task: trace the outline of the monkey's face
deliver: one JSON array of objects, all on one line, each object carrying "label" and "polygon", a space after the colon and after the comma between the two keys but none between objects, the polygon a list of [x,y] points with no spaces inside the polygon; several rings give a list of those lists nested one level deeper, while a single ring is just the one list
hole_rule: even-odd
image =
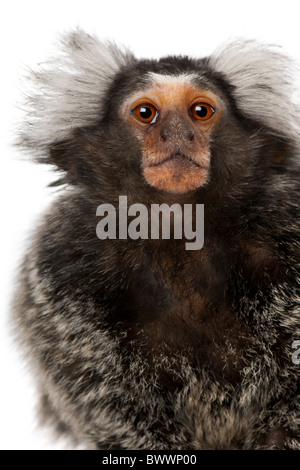
[{"label": "monkey's face", "polygon": [[120,117],[127,122],[140,143],[142,151],[142,172],[147,182],[156,188],[167,191],[181,193],[199,188],[208,182],[210,173],[210,140],[216,125],[224,112],[224,105],[219,97],[214,93],[206,89],[197,87],[192,81],[192,77],[186,75],[169,77],[151,73],[152,84],[147,88],[133,94],[126,100],[120,110]]}]

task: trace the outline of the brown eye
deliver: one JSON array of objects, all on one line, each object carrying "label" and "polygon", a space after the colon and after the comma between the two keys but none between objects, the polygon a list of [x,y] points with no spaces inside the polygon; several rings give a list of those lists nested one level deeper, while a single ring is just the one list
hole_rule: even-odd
[{"label": "brown eye", "polygon": [[141,122],[146,123],[150,123],[154,122],[158,114],[156,109],[153,105],[149,104],[144,104],[137,106],[133,111],[134,116]]},{"label": "brown eye", "polygon": [[197,103],[193,105],[192,104],[191,111],[192,117],[197,120],[204,121],[209,120],[214,113],[214,110],[209,104],[205,103]]}]

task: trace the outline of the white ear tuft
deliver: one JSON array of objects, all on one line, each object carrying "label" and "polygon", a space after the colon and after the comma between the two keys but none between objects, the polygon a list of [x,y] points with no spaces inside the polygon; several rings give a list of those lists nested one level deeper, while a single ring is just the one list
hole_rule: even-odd
[{"label": "white ear tuft", "polygon": [[299,84],[299,71],[296,64],[277,47],[263,44],[256,41],[244,40],[237,40],[224,46],[209,57],[209,64],[215,71],[220,72],[233,87],[233,94],[239,108],[243,113],[270,128],[272,132],[278,136],[298,141],[300,136],[300,110],[295,95],[295,90]]},{"label": "white ear tuft", "polygon": [[45,150],[54,143],[66,139],[71,136],[74,129],[93,124],[101,118],[103,98],[109,87],[114,76],[122,66],[130,63],[134,58],[128,50],[121,51],[117,46],[110,42],[102,43],[95,37],[78,30],[67,35],[62,38],[62,50],[59,56],[42,65],[41,69],[35,73],[31,73],[29,80],[32,91],[28,93],[29,97],[25,106],[26,112],[25,127],[22,128],[20,142],[21,146],[28,147],[35,149]]}]

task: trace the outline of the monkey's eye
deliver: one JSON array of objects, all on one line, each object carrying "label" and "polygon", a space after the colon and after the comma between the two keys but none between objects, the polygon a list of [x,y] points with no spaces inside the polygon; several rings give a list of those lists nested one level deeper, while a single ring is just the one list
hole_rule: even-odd
[{"label": "monkey's eye", "polygon": [[194,103],[190,109],[192,117],[196,120],[205,121],[211,118],[215,111],[214,110],[209,104],[205,103]]},{"label": "monkey's eye", "polygon": [[133,115],[141,122],[149,124],[155,122],[155,121],[157,117],[158,113],[155,107],[151,104],[141,104],[143,105],[138,105],[133,111]]}]

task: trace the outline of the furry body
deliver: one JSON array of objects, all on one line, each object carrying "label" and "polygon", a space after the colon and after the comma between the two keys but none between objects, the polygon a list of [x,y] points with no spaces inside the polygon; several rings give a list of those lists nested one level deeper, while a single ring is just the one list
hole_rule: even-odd
[{"label": "furry body", "polygon": [[[34,95],[20,143],[34,153],[39,160],[55,164],[62,170],[69,189],[55,201],[38,230],[24,264],[16,303],[17,323],[21,336],[29,349],[39,377],[44,412],[55,418],[80,442],[93,449],[221,449],[300,448],[299,367],[292,362],[292,342],[300,338],[299,275],[299,110],[291,101],[290,73],[292,68],[289,60],[273,49],[250,43],[235,43],[209,58],[199,60],[169,57],[159,61],[137,60],[130,54],[79,32],[65,40],[67,55],[47,70],[36,75],[39,91]],[[140,174],[140,144],[115,112],[129,95],[153,82],[153,74],[169,76],[195,75],[200,84],[218,94],[226,105],[227,113],[211,139],[211,173],[209,182],[205,187],[183,194],[161,192],[147,184]],[[95,234],[97,206],[102,203],[116,204],[120,194],[126,194],[130,203],[200,203],[205,205],[205,238],[203,250],[186,252],[183,240],[99,240]]]}]

